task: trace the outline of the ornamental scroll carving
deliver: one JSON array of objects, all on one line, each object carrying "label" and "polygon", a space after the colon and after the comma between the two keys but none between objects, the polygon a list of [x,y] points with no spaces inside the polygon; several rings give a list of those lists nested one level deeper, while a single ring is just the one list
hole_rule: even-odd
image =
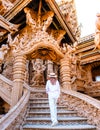
[{"label": "ornamental scroll carving", "polygon": [[[45,12],[47,13],[41,14],[39,11],[39,15],[36,14],[38,13],[31,9],[26,7],[25,9],[24,7],[24,11],[26,14],[26,24],[27,24],[25,28],[21,30],[19,34],[15,37],[13,38],[10,33],[8,36],[8,42],[11,48],[13,53],[16,54],[26,55],[30,58],[40,58],[45,59],[43,58],[54,60],[56,60],[58,57],[59,59],[64,56],[63,55],[61,51],[60,52],[60,48],[59,44],[63,37],[65,33],[65,31],[63,30],[54,30],[49,28],[49,27],[53,20],[54,13],[51,11]],[[59,49],[59,53],[58,51]]]}]

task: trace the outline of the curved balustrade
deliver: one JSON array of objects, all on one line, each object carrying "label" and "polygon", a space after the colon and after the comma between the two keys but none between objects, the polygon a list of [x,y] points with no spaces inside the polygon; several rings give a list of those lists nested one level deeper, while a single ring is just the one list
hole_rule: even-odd
[{"label": "curved balustrade", "polygon": [[[0,119],[0,130],[6,130],[4,129],[8,130],[12,129],[10,130],[17,128],[21,127],[19,126],[22,122],[21,123],[23,116],[24,118],[24,115],[26,111],[25,112],[27,105],[27,103],[29,99],[30,94],[30,90],[29,92],[28,90],[24,88],[24,92],[23,95],[16,105],[3,117]],[[26,86],[26,84],[23,85]]]},{"label": "curved balustrade", "polygon": [[70,90],[62,90],[61,98],[61,102],[62,104],[67,106],[71,108],[69,109],[73,109],[77,111],[80,116],[84,116],[88,118],[88,123],[95,125],[97,125],[98,128],[100,128],[100,101],[93,98],[84,94],[81,94],[81,93]]},{"label": "curved balustrade", "polygon": [[3,81],[6,85],[7,83],[10,87],[14,87],[12,85],[12,81],[7,78],[4,76],[0,74],[0,82]]},{"label": "curved balustrade", "polygon": [[4,101],[6,101],[10,106],[11,104],[11,93],[13,85],[13,82],[8,79],[2,75],[0,73],[0,95]]}]

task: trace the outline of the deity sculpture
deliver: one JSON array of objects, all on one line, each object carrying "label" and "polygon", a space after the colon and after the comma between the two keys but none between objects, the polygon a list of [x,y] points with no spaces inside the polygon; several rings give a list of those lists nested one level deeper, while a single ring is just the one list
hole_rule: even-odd
[{"label": "deity sculpture", "polygon": [[43,73],[46,68],[45,65],[44,66],[42,62],[36,62],[33,64],[33,68],[34,72],[33,77],[31,82],[31,86],[34,87],[41,87],[45,84],[44,77]]}]

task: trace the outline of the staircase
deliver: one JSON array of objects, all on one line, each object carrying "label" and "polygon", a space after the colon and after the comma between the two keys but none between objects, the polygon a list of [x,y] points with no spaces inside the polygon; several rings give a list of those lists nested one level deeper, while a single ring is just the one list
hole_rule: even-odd
[{"label": "staircase", "polygon": [[24,119],[23,130],[96,130],[96,127],[92,125],[87,124],[87,120],[86,118],[77,116],[77,113],[76,112],[72,110],[68,110],[65,106],[58,105],[57,109],[58,111],[58,123],[59,121],[58,125],[57,125],[53,127],[51,125],[50,114],[49,109],[48,100],[47,98],[43,96],[44,97],[34,97],[34,93],[33,95],[32,92],[30,97],[28,109],[25,120]]}]

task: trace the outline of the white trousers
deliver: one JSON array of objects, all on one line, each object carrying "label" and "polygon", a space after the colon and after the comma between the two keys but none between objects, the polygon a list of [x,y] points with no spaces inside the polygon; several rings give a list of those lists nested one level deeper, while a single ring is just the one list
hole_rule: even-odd
[{"label": "white trousers", "polygon": [[50,110],[51,120],[52,122],[56,122],[57,120],[57,99],[59,98],[49,97],[49,104]]}]

